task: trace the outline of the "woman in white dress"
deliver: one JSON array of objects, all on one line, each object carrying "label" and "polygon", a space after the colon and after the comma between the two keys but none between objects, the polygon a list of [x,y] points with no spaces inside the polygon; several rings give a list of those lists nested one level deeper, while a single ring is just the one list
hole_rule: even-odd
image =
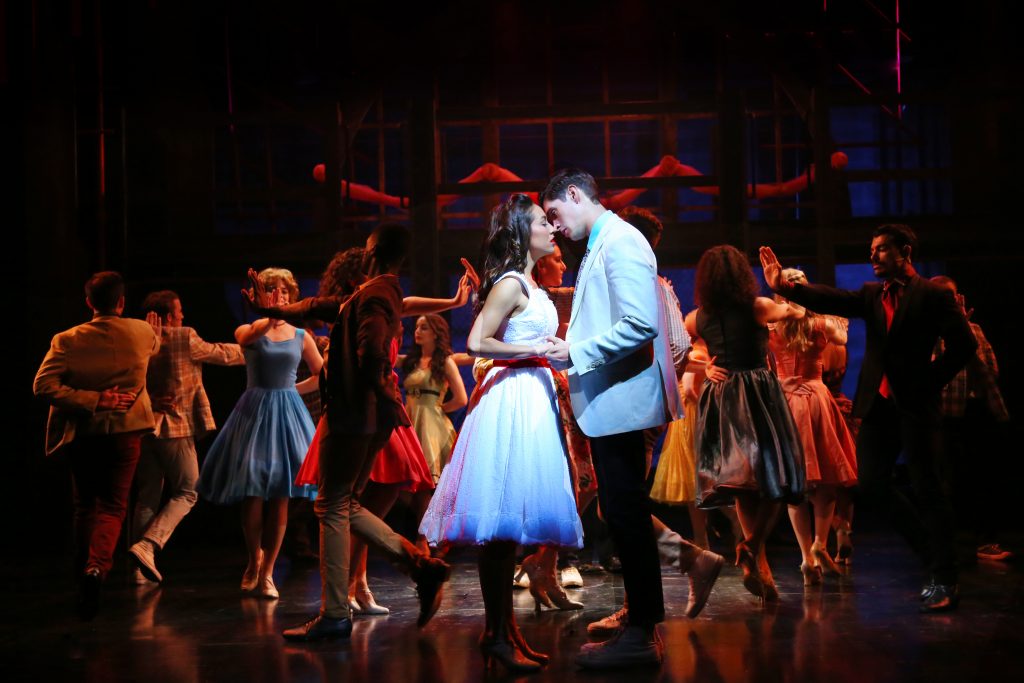
[{"label": "woman in white dress", "polygon": [[479,295],[481,306],[467,340],[470,354],[496,359],[475,393],[448,466],[444,470],[419,530],[432,546],[444,543],[480,546],[478,565],[485,610],[485,629],[479,645],[487,662],[499,661],[510,671],[535,671],[548,657],[530,649],[516,627],[511,603],[516,544],[581,547],[582,535],[561,427],[552,371],[543,358],[558,324],[554,305],[529,275],[537,259],[554,251],[553,229],[542,210],[525,195],[517,193],[493,210],[485,249],[484,273]]}]

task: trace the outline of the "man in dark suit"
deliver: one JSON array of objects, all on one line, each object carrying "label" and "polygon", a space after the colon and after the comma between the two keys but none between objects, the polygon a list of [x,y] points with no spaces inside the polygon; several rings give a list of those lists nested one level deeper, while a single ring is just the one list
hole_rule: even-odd
[{"label": "man in dark suit", "polygon": [[148,362],[160,349],[160,338],[148,322],[120,317],[124,308],[124,283],[120,274],[108,271],[94,274],[85,285],[86,302],[94,314],[91,320],[55,335],[34,380],[33,392],[50,404],[46,444],[47,455],[63,452],[70,463],[73,478],[76,549],[76,570],[80,584],[79,616],[92,620],[99,608],[100,587],[113,564],[113,555],[127,509],[131,483],[140,454],[140,439],[153,430],[154,418],[146,385]]},{"label": "man in dark suit", "polygon": [[[865,500],[887,510],[893,523],[927,565],[932,576],[921,592],[921,612],[937,612],[955,609],[959,599],[953,541],[953,519],[941,462],[940,392],[972,356],[977,345],[964,316],[950,292],[918,276],[911,262],[917,247],[916,236],[908,226],[887,223],[874,230],[870,256],[873,272],[883,282],[866,284],[857,291],[789,282],[781,277],[781,265],[770,248],[762,246],[760,254],[767,284],[777,293],[816,312],[866,320],[866,349],[854,404],[854,416],[863,419],[857,440],[860,491]],[[892,482],[893,468],[901,452],[905,454],[916,504],[896,490]],[[940,337],[947,352],[933,360],[932,353]]]},{"label": "man in dark suit", "polygon": [[[450,570],[447,564],[424,553],[360,505],[356,496],[367,482],[375,457],[398,424],[408,424],[397,385],[393,380],[389,352],[392,339],[399,333],[403,299],[397,274],[408,250],[408,232],[402,226],[384,223],[374,230],[366,242],[363,271],[369,279],[338,309],[331,332],[324,394],[327,427],[321,433],[318,492],[315,509],[320,521],[322,598],[321,612],[305,624],[282,632],[288,640],[307,641],[350,636],[352,628],[347,592],[350,560],[350,529],[383,551],[415,581],[420,600],[419,626],[426,624],[436,611]],[[279,318],[283,313],[264,305],[256,307],[259,313]],[[314,299],[302,304],[311,310],[322,300]]]}]

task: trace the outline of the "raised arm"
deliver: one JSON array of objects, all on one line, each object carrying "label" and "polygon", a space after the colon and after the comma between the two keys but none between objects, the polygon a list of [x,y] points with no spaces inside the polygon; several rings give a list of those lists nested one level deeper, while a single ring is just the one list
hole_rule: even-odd
[{"label": "raised arm", "polygon": [[465,268],[465,272],[460,279],[455,296],[448,298],[433,298],[410,296],[403,298],[402,317],[416,317],[433,313],[440,313],[444,311],[462,307],[469,301],[471,293],[479,287],[479,278],[472,266],[467,259],[462,258],[461,262]]},{"label": "raised arm", "polygon": [[413,296],[408,296],[403,299],[402,317],[418,317],[423,315],[440,313],[449,310],[461,307],[469,301],[471,290],[467,276],[464,275],[460,280],[456,295],[450,298],[436,298]]},{"label": "raised arm", "polygon": [[754,314],[759,323],[764,324],[778,322],[784,320],[803,318],[806,313],[805,309],[801,307],[786,303],[779,303],[766,297],[756,297],[754,304]]},{"label": "raised arm", "polygon": [[263,336],[273,327],[275,320],[270,318],[262,318],[252,323],[240,325],[235,331],[234,335],[237,343],[242,347],[250,345]]},{"label": "raised arm", "polygon": [[263,285],[254,269],[250,268],[247,275],[251,287],[241,290],[243,299],[257,315],[284,321],[302,328],[308,321],[320,321],[329,322],[334,320],[344,299],[339,297],[308,297],[297,302],[284,305],[277,305]]},{"label": "raised arm", "polygon": [[228,366],[245,364],[245,360],[239,345],[227,343],[213,343],[207,342],[200,337],[193,328],[189,328],[189,342],[190,356],[193,361]]},{"label": "raised arm", "polygon": [[782,267],[778,259],[770,247],[762,246],[760,250],[760,258],[766,282],[773,291],[792,301],[805,306],[816,313],[836,315],[848,318],[865,318],[868,314],[863,290],[853,291],[839,289],[822,285],[813,285],[788,282],[781,275]]},{"label": "raised arm", "polygon": [[[334,320],[344,299],[336,297],[308,297],[295,303],[283,305],[261,305],[252,299],[246,298],[255,313],[273,319],[282,320],[298,327],[304,327],[306,323],[313,321],[330,322]],[[243,290],[243,294],[247,294],[248,290]]]},{"label": "raised arm", "polygon": [[848,323],[845,319],[833,316],[827,316],[823,318],[824,322],[824,330],[827,341],[842,346],[846,346],[848,339]]},{"label": "raised arm", "polygon": [[470,331],[467,341],[467,350],[470,355],[498,359],[520,359],[541,356],[551,347],[550,343],[532,346],[509,344],[498,340],[495,336],[504,320],[523,310],[529,301],[522,291],[520,283],[515,278],[509,277],[495,284],[488,296]]}]

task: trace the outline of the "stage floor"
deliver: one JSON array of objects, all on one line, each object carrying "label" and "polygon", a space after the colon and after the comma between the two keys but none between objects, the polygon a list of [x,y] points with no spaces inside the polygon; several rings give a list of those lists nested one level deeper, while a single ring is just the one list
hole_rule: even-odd
[{"label": "stage floor", "polygon": [[[418,605],[410,582],[380,560],[371,562],[371,585],[380,603],[392,608],[389,617],[356,617],[352,640],[300,645],[283,642],[280,629],[305,621],[319,606],[319,577],[315,565],[293,565],[282,557],[276,577],[282,597],[277,603],[242,597],[236,593],[242,569],[239,552],[222,549],[176,551],[173,545],[161,560],[166,584],[142,589],[127,585],[127,562],[121,561],[105,587],[103,609],[96,621],[81,624],[73,615],[74,593],[70,580],[55,577],[54,563],[30,559],[6,566],[1,670],[2,681],[335,681],[472,681],[507,677],[504,671],[486,672],[476,644],[483,616],[472,550],[455,555],[453,576],[438,615],[421,631],[414,626]],[[893,536],[859,535],[851,574],[804,591],[798,570],[798,551],[786,545],[770,549],[782,601],[762,609],[742,587],[737,569],[727,565],[704,612],[694,621],[682,616],[687,596],[686,578],[665,566],[663,580],[668,616],[661,628],[666,654],[663,668],[591,674],[576,670],[573,655],[587,639],[586,625],[616,609],[623,599],[620,575],[585,575],[586,587],[570,592],[587,606],[582,611],[534,611],[528,591],[516,591],[517,619],[533,647],[552,654],[551,664],[530,680],[563,682],[577,679],[619,681],[810,681],[849,683],[919,680],[929,681],[1024,680],[1024,585],[1020,563],[983,563],[964,569],[960,610],[946,615],[919,615],[916,610],[920,580],[914,560]]]}]

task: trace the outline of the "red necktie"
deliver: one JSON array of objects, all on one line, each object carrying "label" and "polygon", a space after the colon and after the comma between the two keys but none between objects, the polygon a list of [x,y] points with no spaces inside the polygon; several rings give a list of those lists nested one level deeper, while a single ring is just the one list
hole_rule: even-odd
[{"label": "red necktie", "polygon": [[[890,329],[898,301],[900,283],[894,280],[886,283],[883,287],[881,300],[886,320],[886,331]],[[890,398],[892,394],[890,385],[887,376],[883,374],[879,389],[879,394],[886,398]]]}]

